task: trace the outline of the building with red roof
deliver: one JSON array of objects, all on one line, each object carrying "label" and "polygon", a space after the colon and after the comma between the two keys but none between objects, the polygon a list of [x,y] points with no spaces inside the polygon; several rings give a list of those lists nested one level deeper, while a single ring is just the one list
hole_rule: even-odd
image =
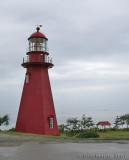
[{"label": "building with red roof", "polygon": [[107,121],[101,121],[96,124],[98,128],[99,125],[103,127],[101,128],[105,127],[104,128],[107,126],[109,126],[110,128],[111,123]]}]

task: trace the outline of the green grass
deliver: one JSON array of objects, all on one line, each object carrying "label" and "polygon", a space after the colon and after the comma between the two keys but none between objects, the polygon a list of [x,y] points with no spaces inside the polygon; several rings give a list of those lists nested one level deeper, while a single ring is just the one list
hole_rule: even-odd
[{"label": "green grass", "polygon": [[129,138],[129,131],[110,131],[106,132],[100,132],[99,134],[101,139],[116,139],[120,138],[124,139],[125,138]]},{"label": "green grass", "polygon": [[4,134],[8,134],[16,136],[26,136],[31,137],[44,138],[58,139],[60,138],[69,139],[75,139],[75,137],[67,137],[65,134],[65,133],[60,134],[60,136],[56,136],[46,135],[34,134],[30,133],[26,133],[11,131],[4,131],[0,130],[0,133]]},{"label": "green grass", "polygon": [[63,136],[56,136],[44,135],[36,134],[26,133],[11,131],[0,131],[0,133],[13,135],[20,136],[28,136],[32,137],[45,138],[63,138]]},{"label": "green grass", "polygon": [[[13,135],[16,136],[27,136],[31,137],[44,138],[49,138],[56,139],[60,138],[71,139],[79,139],[75,137],[77,136],[70,137],[68,137],[63,133],[59,136],[55,136],[43,135],[35,134],[27,133],[23,133],[11,131],[0,131],[0,133]],[[109,131],[105,132],[99,132],[100,138],[96,138],[99,139],[117,139],[121,138],[122,139],[129,138],[129,131]],[[81,139],[83,138],[78,138]]]}]

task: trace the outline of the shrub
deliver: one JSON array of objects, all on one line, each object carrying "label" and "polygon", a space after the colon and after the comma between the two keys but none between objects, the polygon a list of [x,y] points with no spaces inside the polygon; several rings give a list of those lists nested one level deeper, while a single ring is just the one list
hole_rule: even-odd
[{"label": "shrub", "polygon": [[97,132],[99,132],[100,129],[96,127],[92,128],[91,127],[90,131]]},{"label": "shrub", "polygon": [[67,131],[65,132],[66,136],[71,137],[75,136],[77,133],[78,132],[72,131]]},{"label": "shrub", "polygon": [[129,131],[129,128],[123,128],[123,131]]},{"label": "shrub", "polygon": [[104,128],[105,129],[101,129],[98,131],[102,132],[106,132],[110,131],[110,129]]},{"label": "shrub", "polygon": [[15,128],[12,128],[7,131],[15,131]]},{"label": "shrub", "polygon": [[89,130],[85,131],[81,133],[76,136],[78,138],[99,138],[99,134],[97,132],[91,131],[90,130],[88,131]]},{"label": "shrub", "polygon": [[66,126],[63,124],[62,124],[58,126],[59,130],[60,133],[65,131]]},{"label": "shrub", "polygon": [[111,128],[110,131],[118,131],[120,129],[113,127],[115,128]]}]

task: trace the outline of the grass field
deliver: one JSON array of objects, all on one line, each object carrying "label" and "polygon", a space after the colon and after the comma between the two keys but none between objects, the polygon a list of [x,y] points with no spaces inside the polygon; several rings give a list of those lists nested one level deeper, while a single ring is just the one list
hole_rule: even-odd
[{"label": "grass field", "polygon": [[[99,132],[100,138],[98,139],[116,139],[120,138],[122,139],[129,138],[129,131],[109,131],[107,132]],[[41,135],[36,134],[24,133],[17,132],[11,131],[0,131],[0,133],[6,134],[10,134],[16,136],[28,136],[32,137],[47,138],[60,138],[73,139],[77,139],[74,137],[68,137],[64,134],[62,134],[59,136],[55,136]]]},{"label": "grass field", "polygon": [[123,138],[121,139],[125,138],[129,138],[129,131],[110,131],[106,132],[102,133],[103,132],[99,133],[101,139],[108,139],[108,138],[112,139]]},{"label": "grass field", "polygon": [[28,133],[24,133],[12,131],[0,131],[0,133],[13,135],[20,136],[29,136],[33,137],[46,138],[63,138],[60,136],[54,136],[44,135],[34,134]]}]

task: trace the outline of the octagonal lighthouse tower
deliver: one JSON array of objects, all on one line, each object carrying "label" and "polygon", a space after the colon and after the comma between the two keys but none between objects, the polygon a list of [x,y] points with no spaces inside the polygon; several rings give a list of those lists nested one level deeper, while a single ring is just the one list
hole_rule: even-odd
[{"label": "octagonal lighthouse tower", "polygon": [[53,67],[52,60],[47,56],[49,55],[47,47],[47,42],[48,40],[45,35],[38,31],[41,29],[37,26],[37,32],[33,33],[28,39],[29,43],[29,46],[27,54],[27,59],[23,58],[23,61],[22,66],[27,69],[25,77],[25,80],[22,94],[20,106],[15,130],[17,132],[21,132],[38,134],[49,135],[59,135],[59,133],[56,116],[54,106],[53,100],[50,83],[48,73],[48,69]]}]

